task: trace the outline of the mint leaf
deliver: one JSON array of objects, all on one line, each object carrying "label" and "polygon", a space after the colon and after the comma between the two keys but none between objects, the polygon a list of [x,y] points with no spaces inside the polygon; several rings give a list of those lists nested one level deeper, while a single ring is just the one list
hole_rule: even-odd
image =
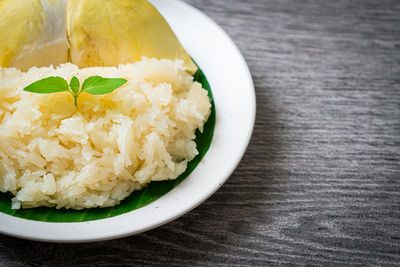
[{"label": "mint leaf", "polygon": [[35,82],[31,84],[23,89],[25,91],[36,93],[52,93],[68,91],[68,85],[67,81],[60,77],[48,77]]},{"label": "mint leaf", "polygon": [[71,89],[71,90],[75,95],[79,92],[79,88],[80,84],[78,78],[75,76],[74,75],[70,82],[70,85],[69,85]]},{"label": "mint leaf", "polygon": [[79,89],[80,83],[77,77],[73,76],[69,84],[69,86],[67,81],[60,77],[56,76],[52,76],[35,82],[31,84],[22,90],[27,91],[34,93],[51,93],[62,92],[66,91],[70,93],[74,99],[74,103],[77,108],[78,104],[78,96],[84,91],[90,94],[97,95],[103,95],[109,93],[113,91],[127,82],[127,79],[117,78],[103,78],[100,76],[92,76],[86,79],[83,84],[81,89]]},{"label": "mint leaf", "polygon": [[82,87],[82,91],[86,92],[93,95],[103,95],[109,93],[113,91],[127,82],[127,80],[126,79],[118,78],[104,78],[100,76],[91,76],[85,80]]}]

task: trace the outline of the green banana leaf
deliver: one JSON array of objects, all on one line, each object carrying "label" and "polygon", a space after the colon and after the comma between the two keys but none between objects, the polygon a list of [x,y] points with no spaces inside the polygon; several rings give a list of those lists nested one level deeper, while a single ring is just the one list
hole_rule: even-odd
[{"label": "green banana leaf", "polygon": [[11,209],[11,201],[12,195],[8,193],[0,193],[0,212],[25,219],[48,222],[78,222],[103,219],[132,211],[141,207],[157,199],[166,194],[179,184],[195,169],[206,153],[210,146],[214,131],[216,116],[215,107],[210,86],[200,67],[194,76],[194,80],[200,82],[207,91],[211,101],[211,113],[205,125],[202,133],[197,130],[195,140],[199,154],[193,160],[188,163],[186,171],[176,179],[172,180],[157,182],[151,182],[146,187],[139,191],[135,191],[118,205],[108,208],[97,208],[78,210],[66,209],[62,208],[60,209],[44,207],[14,210]]}]

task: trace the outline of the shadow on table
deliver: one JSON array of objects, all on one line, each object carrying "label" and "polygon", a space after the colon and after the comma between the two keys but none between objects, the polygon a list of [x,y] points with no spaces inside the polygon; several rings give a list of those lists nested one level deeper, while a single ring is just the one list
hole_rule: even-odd
[{"label": "shadow on table", "polygon": [[[273,217],[268,215],[268,203],[274,202],[274,195],[271,191],[276,170],[276,160],[281,149],[279,139],[279,127],[276,123],[276,112],[271,97],[264,94],[269,89],[257,90],[263,83],[255,77],[257,100],[257,114],[255,126],[252,138],[248,148],[241,162],[236,170],[226,183],[209,199],[197,208],[184,216],[159,228],[137,235],[116,240],[83,244],[58,244],[29,241],[4,236],[0,236],[0,258],[8,259],[10,264],[24,262],[34,265],[47,266],[62,266],[77,265],[81,266],[98,265],[135,265],[205,264],[213,262],[220,257],[223,263],[227,258],[236,256],[225,254],[237,252],[239,256],[251,252],[251,247],[245,248],[240,243],[256,232],[252,227],[263,227],[268,228]],[[257,223],[253,220],[263,220]],[[265,212],[265,216],[258,215]]]}]

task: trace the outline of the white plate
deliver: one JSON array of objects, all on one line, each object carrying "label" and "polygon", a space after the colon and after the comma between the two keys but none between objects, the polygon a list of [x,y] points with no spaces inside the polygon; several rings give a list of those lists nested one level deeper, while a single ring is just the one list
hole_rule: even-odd
[{"label": "white plate", "polygon": [[164,224],[181,216],[197,206],[214,193],[227,179],[235,169],[246,149],[252,133],[255,117],[255,95],[253,83],[247,66],[240,52],[225,32],[208,17],[196,9],[178,0],[150,0],[167,20],[188,52],[198,64],[205,74],[210,84],[214,97],[216,109],[216,123],[214,135],[210,148],[202,161],[192,173],[181,184],[159,199],[137,210],[117,216],[100,220],[75,223],[51,223],[27,220],[0,213],[0,232],[6,234],[29,239],[56,242],[81,242],[105,240],[126,236],[142,232]]}]

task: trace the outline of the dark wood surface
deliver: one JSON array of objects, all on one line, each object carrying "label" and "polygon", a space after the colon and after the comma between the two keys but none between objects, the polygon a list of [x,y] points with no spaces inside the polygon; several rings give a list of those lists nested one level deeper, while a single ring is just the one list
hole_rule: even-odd
[{"label": "dark wood surface", "polygon": [[179,219],[149,232],[113,241],[84,244],[52,244],[21,240],[6,236],[0,236],[0,266],[52,266],[131,265],[256,266],[276,264],[347,265],[400,265],[400,1],[376,0],[341,0],[337,1],[307,0],[186,0],[192,5],[203,11],[225,29],[242,51],[252,72],[257,96],[257,117],[253,137],[241,164],[223,187],[202,205]]}]

